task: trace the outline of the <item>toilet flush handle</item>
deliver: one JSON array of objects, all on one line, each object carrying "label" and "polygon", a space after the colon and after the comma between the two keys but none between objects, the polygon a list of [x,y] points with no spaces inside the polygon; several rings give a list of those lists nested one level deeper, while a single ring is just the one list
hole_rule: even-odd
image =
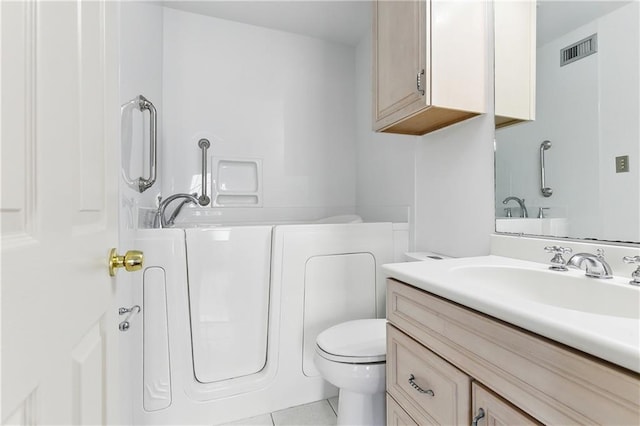
[{"label": "toilet flush handle", "polygon": [[419,386],[415,381],[415,376],[412,374],[410,374],[408,381],[411,386],[419,392],[422,393],[426,394],[432,397],[435,396],[433,390],[429,389],[426,390]]}]

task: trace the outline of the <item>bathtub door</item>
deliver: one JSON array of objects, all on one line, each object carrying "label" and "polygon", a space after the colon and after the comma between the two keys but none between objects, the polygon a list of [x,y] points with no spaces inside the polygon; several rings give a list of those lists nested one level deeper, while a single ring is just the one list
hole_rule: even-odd
[{"label": "bathtub door", "polygon": [[258,373],[266,366],[267,356],[271,246],[272,226],[233,226],[208,229],[186,229],[189,300],[190,309],[194,375],[200,383],[220,382]]},{"label": "bathtub door", "polygon": [[111,376],[105,366],[113,352],[117,323],[111,304],[115,281],[108,276],[106,260],[109,247],[116,246],[117,173],[116,160],[118,129],[117,8],[110,2],[25,2],[0,2],[1,59],[1,135],[2,307],[2,404],[1,419],[3,424],[103,424],[114,419],[107,413],[105,401],[110,401]]}]

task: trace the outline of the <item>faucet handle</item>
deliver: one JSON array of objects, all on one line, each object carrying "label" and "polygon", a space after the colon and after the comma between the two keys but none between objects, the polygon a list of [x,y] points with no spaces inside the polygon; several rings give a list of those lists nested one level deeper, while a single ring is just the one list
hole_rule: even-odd
[{"label": "faucet handle", "polygon": [[549,253],[568,254],[572,252],[572,249],[570,248],[553,245],[555,246],[548,246],[544,248],[545,251]]},{"label": "faucet handle", "polygon": [[538,216],[539,219],[545,218],[545,211],[547,211],[551,209],[548,207],[539,207]]},{"label": "faucet handle", "polygon": [[636,270],[631,274],[632,278],[632,280],[628,282],[633,285],[640,286],[640,256],[624,256],[622,260],[625,262],[623,263],[632,264],[637,264],[638,266]]},{"label": "faucet handle", "polygon": [[640,255],[638,256],[624,256],[623,258],[623,262],[629,264],[636,264],[640,265]]},{"label": "faucet handle", "polygon": [[554,255],[552,259],[550,260],[551,266],[549,266],[549,269],[557,271],[566,271],[568,270],[565,259],[561,256],[564,254],[568,254],[572,252],[572,249],[555,245],[553,246],[548,246],[543,249],[548,253],[553,253]]}]

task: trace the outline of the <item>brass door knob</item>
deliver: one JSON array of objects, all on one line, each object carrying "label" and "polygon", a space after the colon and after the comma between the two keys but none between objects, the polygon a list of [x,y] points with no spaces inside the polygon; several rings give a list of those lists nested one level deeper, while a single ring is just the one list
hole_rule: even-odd
[{"label": "brass door knob", "polygon": [[142,269],[144,258],[143,252],[136,250],[127,251],[124,256],[118,255],[116,248],[111,248],[109,255],[109,275],[113,277],[116,275],[116,269],[124,267],[126,271],[136,271]]}]

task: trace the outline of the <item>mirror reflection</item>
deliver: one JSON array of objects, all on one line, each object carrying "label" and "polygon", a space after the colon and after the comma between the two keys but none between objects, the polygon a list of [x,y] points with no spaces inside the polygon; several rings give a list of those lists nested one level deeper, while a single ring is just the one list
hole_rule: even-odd
[{"label": "mirror reflection", "polygon": [[496,130],[496,231],[501,232],[616,241],[640,242],[640,109],[639,104],[640,82],[640,3],[636,1],[624,2],[598,1],[539,1],[537,7],[536,94],[536,120]]}]

